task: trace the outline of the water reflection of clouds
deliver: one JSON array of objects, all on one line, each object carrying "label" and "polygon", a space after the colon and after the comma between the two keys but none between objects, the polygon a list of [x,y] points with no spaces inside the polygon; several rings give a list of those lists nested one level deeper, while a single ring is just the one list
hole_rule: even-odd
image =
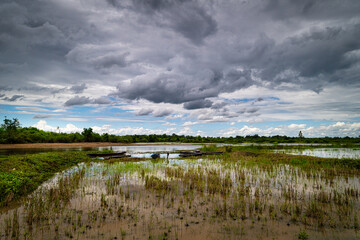
[{"label": "water reflection of clouds", "polygon": [[360,159],[360,149],[346,148],[318,148],[314,149],[288,149],[274,150],[275,152],[296,155],[303,155],[319,157],[326,158],[339,158]]}]

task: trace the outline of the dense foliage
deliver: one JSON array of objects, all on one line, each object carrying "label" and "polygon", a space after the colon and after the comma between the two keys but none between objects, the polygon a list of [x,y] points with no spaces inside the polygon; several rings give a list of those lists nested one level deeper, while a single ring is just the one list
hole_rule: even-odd
[{"label": "dense foliage", "polygon": [[242,143],[246,142],[253,143],[316,143],[349,144],[360,143],[360,137],[355,138],[349,137],[342,137],[307,138],[301,133],[299,137],[277,136],[270,136],[272,137],[255,135],[228,137],[210,137],[192,136],[178,135],[174,134],[170,135],[163,134],[159,135],[152,134],[148,135],[129,135],[121,136],[105,133],[101,135],[95,132],[90,128],[84,128],[81,134],[77,132],[73,133],[48,132],[32,127],[21,127],[19,122],[16,118],[11,120],[6,118],[0,128],[0,144],[27,143],[65,143],[88,142],[113,142],[126,143],[149,142],[172,142],[195,143]]}]

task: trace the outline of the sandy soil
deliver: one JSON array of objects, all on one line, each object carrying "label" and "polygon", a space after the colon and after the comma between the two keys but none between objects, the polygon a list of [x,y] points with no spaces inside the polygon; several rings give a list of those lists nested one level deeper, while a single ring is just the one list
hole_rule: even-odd
[{"label": "sandy soil", "polygon": [[[133,144],[116,143],[106,142],[85,142],[81,143],[42,143],[22,144],[0,144],[0,149],[5,149],[26,148],[58,148],[65,147],[63,148],[74,147],[94,147],[115,146],[124,146],[135,145]],[[135,144],[138,145],[140,144]]]}]

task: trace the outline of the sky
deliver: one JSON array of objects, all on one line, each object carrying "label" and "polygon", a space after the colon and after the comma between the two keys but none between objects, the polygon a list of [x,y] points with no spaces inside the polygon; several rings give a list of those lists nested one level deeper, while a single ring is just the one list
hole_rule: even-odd
[{"label": "sky", "polygon": [[92,127],[95,132],[123,135],[130,134],[176,134],[210,136],[280,135],[297,136],[300,130],[305,137],[342,136],[360,136],[360,0],[129,0],[1,0],[0,5],[0,118],[18,118],[23,128],[32,126],[48,131],[81,132],[83,128]]}]

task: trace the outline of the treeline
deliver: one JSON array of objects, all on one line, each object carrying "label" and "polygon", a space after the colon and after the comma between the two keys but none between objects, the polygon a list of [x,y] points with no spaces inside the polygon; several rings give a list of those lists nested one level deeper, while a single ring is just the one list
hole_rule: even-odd
[{"label": "treeline", "polygon": [[67,143],[90,142],[104,142],[127,143],[137,143],[142,142],[146,143],[151,142],[171,142],[194,143],[260,143],[321,143],[344,144],[353,144],[360,143],[360,137],[334,137],[312,138],[301,137],[273,136],[269,137],[265,136],[254,135],[230,137],[212,137],[190,136],[171,134],[173,135],[168,135],[164,134],[160,135],[153,134],[149,135],[129,135],[121,136],[104,133],[102,134],[95,133],[91,128],[84,128],[81,133],[66,133],[48,132],[32,127],[21,127],[19,122],[16,118],[11,120],[6,118],[0,128],[0,144],[33,143]]}]

